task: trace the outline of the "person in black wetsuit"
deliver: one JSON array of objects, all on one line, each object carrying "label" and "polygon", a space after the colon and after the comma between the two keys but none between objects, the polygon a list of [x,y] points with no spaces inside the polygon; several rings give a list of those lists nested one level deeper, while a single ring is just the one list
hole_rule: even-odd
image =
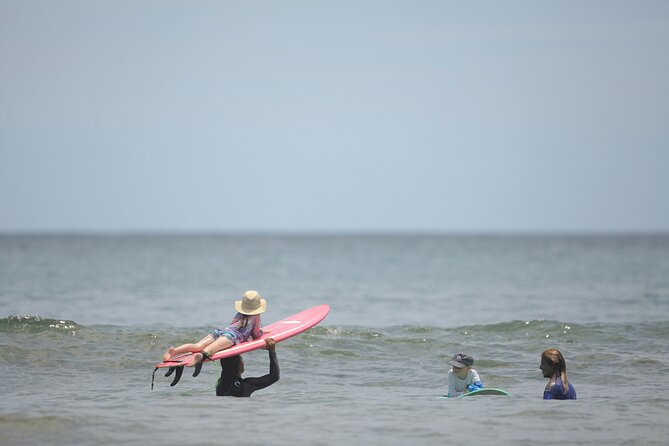
[{"label": "person in black wetsuit", "polygon": [[220,359],[222,371],[216,387],[216,396],[223,396],[248,397],[255,391],[269,386],[279,380],[279,367],[275,349],[275,341],[271,338],[267,338],[265,348],[269,353],[270,366],[269,373],[261,377],[245,378],[240,377],[244,371],[244,364],[241,355]]}]

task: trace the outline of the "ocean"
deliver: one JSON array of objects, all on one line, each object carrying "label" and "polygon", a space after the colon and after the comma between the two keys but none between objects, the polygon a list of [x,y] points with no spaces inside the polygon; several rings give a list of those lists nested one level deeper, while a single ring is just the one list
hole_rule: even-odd
[{"label": "ocean", "polygon": [[[669,427],[669,234],[594,235],[256,234],[0,234],[0,445],[187,444],[309,445],[576,444],[667,444]],[[175,388],[160,372],[151,391],[151,373],[167,346],[198,340],[214,327],[227,324],[234,315],[233,303],[248,289],[257,289],[269,303],[262,319],[265,325],[324,302],[332,307],[329,315],[319,326],[277,345],[281,381],[245,399],[215,397],[214,388],[221,367],[206,363],[197,379],[186,373]],[[506,389],[511,395],[444,399],[449,357],[460,351],[471,354],[485,386]],[[577,401],[543,401],[545,381],[539,369],[540,355],[547,348],[559,348],[566,359],[569,378],[578,393]],[[261,350],[244,355],[247,377],[268,373],[267,353]]]}]

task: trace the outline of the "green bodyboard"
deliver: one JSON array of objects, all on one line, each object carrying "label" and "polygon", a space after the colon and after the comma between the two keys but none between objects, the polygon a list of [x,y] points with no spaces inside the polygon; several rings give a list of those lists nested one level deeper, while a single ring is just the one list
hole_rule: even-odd
[{"label": "green bodyboard", "polygon": [[495,388],[482,388],[484,389],[480,389],[469,392],[459,396],[460,397],[465,397],[483,395],[504,395],[508,396],[510,394],[504,390]]},{"label": "green bodyboard", "polygon": [[[485,395],[500,395],[509,396],[508,392],[502,389],[494,388],[483,388],[463,394],[457,397],[458,398],[474,396]],[[438,398],[450,398],[445,395]]]}]

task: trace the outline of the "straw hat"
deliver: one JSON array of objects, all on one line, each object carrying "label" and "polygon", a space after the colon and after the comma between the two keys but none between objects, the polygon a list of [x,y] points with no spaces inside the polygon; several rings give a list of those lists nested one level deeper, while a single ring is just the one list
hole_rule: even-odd
[{"label": "straw hat", "polygon": [[256,291],[252,290],[249,290],[244,293],[242,300],[235,302],[236,311],[245,315],[254,315],[259,314],[265,312],[266,308],[266,300],[261,298],[260,294]]}]

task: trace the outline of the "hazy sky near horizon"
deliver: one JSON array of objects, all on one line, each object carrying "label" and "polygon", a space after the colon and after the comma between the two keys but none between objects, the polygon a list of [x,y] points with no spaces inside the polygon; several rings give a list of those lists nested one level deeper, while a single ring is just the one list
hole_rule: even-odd
[{"label": "hazy sky near horizon", "polygon": [[669,224],[669,2],[663,1],[274,1],[0,1],[0,231],[534,231],[668,231]]}]

